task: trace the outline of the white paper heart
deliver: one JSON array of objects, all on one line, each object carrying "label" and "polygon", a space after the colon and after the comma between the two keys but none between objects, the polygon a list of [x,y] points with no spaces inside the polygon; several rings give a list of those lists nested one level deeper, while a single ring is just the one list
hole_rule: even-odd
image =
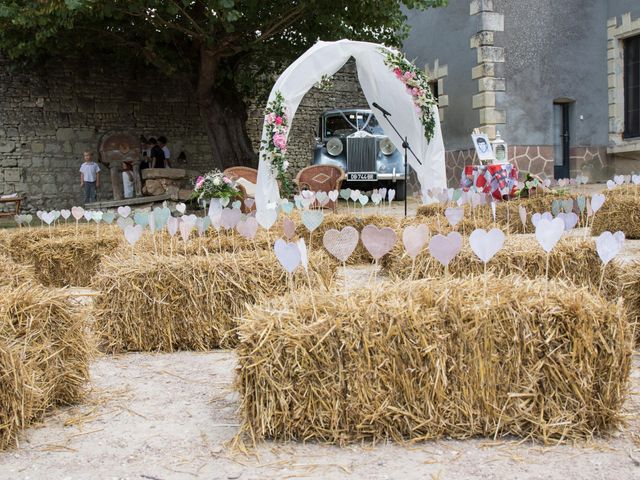
[{"label": "white paper heart", "polygon": [[313,191],[309,190],[302,190],[301,193],[302,198],[311,199],[313,199],[315,195]]},{"label": "white paper heart", "polygon": [[631,179],[633,184],[636,185],[640,185],[640,175],[636,175],[634,174]]},{"label": "white paper heart", "polygon": [[396,190],[394,189],[389,189],[387,193],[389,203],[391,203],[395,197],[396,193]]},{"label": "white paper heart", "polygon": [[563,201],[562,202],[562,206],[563,210],[567,213],[572,212],[574,207],[574,202],[572,199],[568,199]]},{"label": "white paper heart", "polygon": [[120,206],[122,207],[118,207],[117,212],[120,217],[125,218],[129,217],[129,216],[131,213],[131,207],[127,206]]},{"label": "white paper heart", "polygon": [[65,221],[69,219],[71,215],[71,211],[66,209],[64,209],[60,211],[60,214]]},{"label": "white paper heart", "polygon": [[339,231],[335,229],[330,229],[326,231],[323,237],[323,245],[328,252],[342,262],[346,262],[357,246],[359,238],[359,234],[357,230],[350,226],[348,226]]},{"label": "white paper heart", "polygon": [[451,226],[454,227],[464,218],[464,207],[450,207],[446,209],[444,213]]},{"label": "white paper heart", "polygon": [[594,194],[591,199],[591,208],[594,214],[601,208],[604,203],[606,198],[604,194]]},{"label": "white paper heart", "polygon": [[339,192],[336,190],[332,190],[334,191],[330,191],[328,194],[329,199],[333,202],[336,202],[339,196]]},{"label": "white paper heart", "polygon": [[611,190],[615,188],[616,187],[616,183],[612,180],[608,180],[606,183],[608,189]]},{"label": "white paper heart", "polygon": [[186,205],[183,203],[177,203],[175,206],[176,211],[177,211],[182,214],[184,214],[186,211]]},{"label": "white paper heart", "polygon": [[307,210],[302,213],[302,224],[306,227],[308,231],[312,232],[319,227],[323,220],[323,215],[322,211],[318,210]]},{"label": "white paper heart", "polygon": [[134,225],[134,221],[130,218],[120,217],[116,220],[117,225],[124,231],[125,230],[127,226]]},{"label": "white paper heart", "polygon": [[192,224],[190,221],[186,221],[185,222],[184,217],[181,222],[179,224],[179,229],[181,237],[184,242],[187,242],[189,238],[191,232],[195,225],[196,224]]},{"label": "white paper heart", "polygon": [[93,212],[91,211],[84,211],[84,213],[83,215],[86,221],[91,221],[91,220],[93,217]]},{"label": "white paper heart", "polygon": [[263,229],[268,230],[274,225],[276,221],[279,213],[275,210],[267,209],[258,210],[255,217],[258,223]]},{"label": "white paper heart", "polygon": [[81,207],[74,206],[71,210],[73,216],[75,220],[79,220],[83,217],[84,213],[84,209]]},{"label": "white paper heart", "polygon": [[371,195],[371,201],[376,205],[377,205],[382,201],[382,197],[380,193],[376,192]]},{"label": "white paper heart", "polygon": [[[624,244],[624,240],[617,237],[609,231],[604,231],[596,240],[596,250],[603,264],[607,264],[619,254]],[[615,233],[621,233],[620,231]]]},{"label": "white paper heart", "polygon": [[388,227],[380,228],[374,225],[367,225],[362,229],[361,238],[363,244],[374,260],[378,260],[388,253],[392,249],[396,242],[397,238],[395,231],[391,228]]},{"label": "white paper heart", "polygon": [[523,206],[519,206],[519,210],[518,208],[520,220],[524,228],[525,226],[526,228],[527,218],[527,212],[525,207]]},{"label": "white paper heart", "polygon": [[378,190],[378,194],[379,193],[383,200],[386,199],[387,193],[387,188],[383,187]]},{"label": "white paper heart", "polygon": [[282,239],[277,239],[274,245],[274,252],[278,260],[285,270],[291,274],[297,268],[301,261],[301,256],[300,251],[296,243],[289,243]]},{"label": "white paper heart", "polygon": [[41,210],[38,210],[36,213],[37,218],[41,220],[42,220],[42,216],[45,212]]},{"label": "white paper heart", "polygon": [[360,190],[352,190],[350,194],[350,199],[355,202],[356,201],[358,200],[361,194]]},{"label": "white paper heart", "polygon": [[364,206],[369,202],[369,198],[367,195],[363,194],[358,198],[359,203],[363,206]]},{"label": "white paper heart", "polygon": [[300,259],[301,264],[305,270],[308,270],[308,253],[307,246],[306,246],[304,238],[300,238],[296,243],[297,246],[300,253]]},{"label": "white paper heart", "polygon": [[251,209],[254,205],[255,203],[255,199],[251,197],[248,197],[244,199],[244,205],[245,205],[247,209]]},{"label": "white paper heart", "polygon": [[47,225],[51,225],[51,224],[55,219],[55,214],[52,212],[43,212],[41,216],[42,221],[44,221]]},{"label": "white paper heart", "polygon": [[623,175],[616,175],[613,179],[616,185],[621,185],[625,183],[625,176]]},{"label": "white paper heart", "polygon": [[544,250],[545,252],[550,253],[562,236],[565,230],[565,226],[564,221],[560,218],[556,218],[550,221],[543,218],[538,223],[536,226],[536,230],[535,234],[537,240]]},{"label": "white paper heart", "polygon": [[127,225],[124,230],[124,234],[125,238],[130,245],[133,246],[137,243],[141,236],[143,232],[144,228],[142,225]]},{"label": "white paper heart", "polygon": [[242,220],[237,223],[236,228],[239,234],[247,239],[251,239],[255,238],[259,226],[255,217],[248,217],[244,220]]},{"label": "white paper heart", "polygon": [[235,228],[240,220],[242,215],[240,210],[235,208],[223,208],[221,216],[221,226],[228,230]]},{"label": "white paper heart", "polygon": [[169,235],[173,238],[176,234],[179,228],[180,221],[180,217],[170,217],[168,220],[167,224],[167,228]]},{"label": "white paper heart", "polygon": [[288,217],[284,217],[283,222],[283,229],[284,233],[288,240],[292,240],[295,235],[296,231],[296,226],[295,222]]},{"label": "white paper heart", "polygon": [[565,225],[565,231],[569,231],[575,227],[579,220],[579,219],[578,215],[572,212],[566,213],[562,212],[557,217],[562,219]]},{"label": "white paper heart", "polygon": [[425,246],[429,236],[429,230],[426,224],[421,224],[417,225],[408,225],[403,231],[402,238],[403,244],[408,255],[413,259],[415,259]]},{"label": "white paper heart", "polygon": [[503,246],[505,238],[504,234],[500,229],[494,228],[488,232],[483,229],[477,229],[472,232],[469,238],[469,242],[472,250],[484,263],[488,263],[493,257]]},{"label": "white paper heart", "polygon": [[232,209],[235,209],[240,210],[242,203],[238,200],[237,200],[232,203]]},{"label": "white paper heart", "polygon": [[549,212],[544,212],[543,214],[537,213],[534,214],[531,219],[532,224],[536,227],[541,219],[545,219],[549,221],[553,220],[553,215]]},{"label": "white paper heart", "polygon": [[460,233],[456,232],[451,232],[446,236],[438,234],[432,237],[429,243],[429,250],[432,256],[446,267],[450,262],[459,252],[462,246],[462,237]]},{"label": "white paper heart", "polygon": [[99,223],[102,219],[104,214],[100,211],[93,211],[92,214],[92,220],[97,223]]}]

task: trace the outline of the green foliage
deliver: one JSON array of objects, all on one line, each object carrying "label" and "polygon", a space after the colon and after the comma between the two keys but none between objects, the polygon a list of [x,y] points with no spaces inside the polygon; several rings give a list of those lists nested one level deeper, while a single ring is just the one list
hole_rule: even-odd
[{"label": "green foliage", "polygon": [[[273,77],[319,39],[330,40],[345,38],[373,41],[397,47],[408,32],[402,7],[423,9],[446,4],[447,0],[262,0],[78,0],[18,1],[0,0],[0,51],[17,61],[39,63],[46,59],[81,56],[91,61],[93,57],[116,56],[121,60],[137,62],[143,59],[168,75],[177,74],[184,75],[208,88],[223,83],[251,96],[273,82]],[[203,60],[213,59],[214,68],[204,65]],[[215,73],[206,78],[207,68]]]}]

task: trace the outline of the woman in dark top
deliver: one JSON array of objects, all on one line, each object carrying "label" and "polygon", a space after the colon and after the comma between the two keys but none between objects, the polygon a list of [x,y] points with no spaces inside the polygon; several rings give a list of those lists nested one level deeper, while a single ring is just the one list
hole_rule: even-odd
[{"label": "woman in dark top", "polygon": [[158,144],[157,140],[154,138],[150,138],[149,142],[152,146],[150,153],[151,161],[151,168],[165,168],[165,157],[164,153],[162,149]]}]

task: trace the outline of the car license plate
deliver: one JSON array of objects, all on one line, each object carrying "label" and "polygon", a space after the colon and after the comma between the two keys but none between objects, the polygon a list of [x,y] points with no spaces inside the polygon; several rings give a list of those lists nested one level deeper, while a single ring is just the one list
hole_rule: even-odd
[{"label": "car license plate", "polygon": [[377,181],[377,173],[373,172],[348,172],[347,175],[347,181]]}]

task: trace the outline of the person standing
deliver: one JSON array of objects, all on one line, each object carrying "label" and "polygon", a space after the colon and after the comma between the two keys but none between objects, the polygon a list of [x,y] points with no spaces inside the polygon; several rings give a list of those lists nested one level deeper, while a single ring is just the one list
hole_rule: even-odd
[{"label": "person standing", "polygon": [[162,149],[158,144],[157,140],[154,138],[150,138],[149,142],[152,146],[150,153],[150,168],[165,168],[165,158],[164,153]]},{"label": "person standing", "polygon": [[133,168],[131,162],[125,161],[122,165],[122,178],[123,182],[124,198],[128,199],[134,197],[134,185]]},{"label": "person standing", "polygon": [[93,160],[93,154],[89,151],[85,151],[83,155],[84,161],[80,168],[80,186],[84,188],[84,203],[91,203],[97,201],[97,188],[99,188],[99,177],[100,167]]},{"label": "person standing", "polygon": [[170,150],[166,144],[167,144],[167,138],[164,136],[159,136],[158,139],[158,144],[164,153],[165,163],[166,168],[170,168]]}]

